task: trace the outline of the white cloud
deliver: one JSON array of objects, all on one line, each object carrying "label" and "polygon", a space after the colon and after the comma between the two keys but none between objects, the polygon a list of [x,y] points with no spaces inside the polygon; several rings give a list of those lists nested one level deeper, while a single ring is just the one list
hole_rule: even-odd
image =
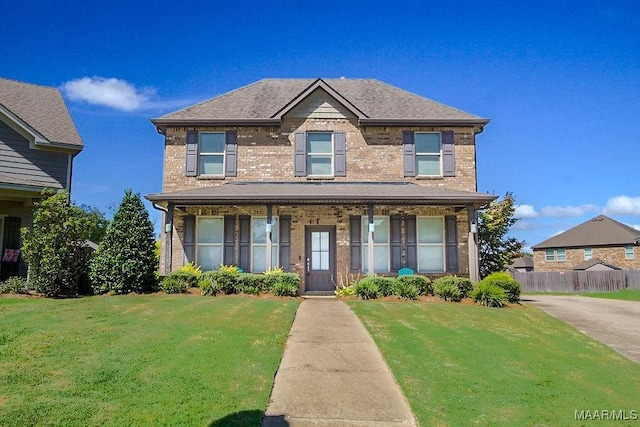
[{"label": "white cloud", "polygon": [[640,216],[640,197],[631,197],[622,195],[620,196],[616,196],[608,200],[605,208],[604,213],[608,215],[621,215]]},{"label": "white cloud", "polygon": [[539,213],[535,211],[534,207],[531,205],[518,205],[516,206],[515,207],[515,212],[514,216],[517,218],[535,218],[539,216]]},{"label": "white cloud", "polygon": [[92,77],[84,77],[66,82],[61,86],[62,91],[71,101],[83,101],[92,104],[105,106],[124,111],[129,112],[147,108],[154,106],[153,100],[156,96],[157,91],[153,88],[148,87],[142,88],[137,88],[132,84],[124,80],[113,78],[108,78],[97,76]]},{"label": "white cloud", "polygon": [[545,207],[541,209],[540,214],[545,217],[552,217],[556,218],[565,217],[575,217],[585,215],[589,213],[594,212],[600,211],[600,208],[598,206],[590,204],[578,206],[563,206],[565,207],[553,206]]}]

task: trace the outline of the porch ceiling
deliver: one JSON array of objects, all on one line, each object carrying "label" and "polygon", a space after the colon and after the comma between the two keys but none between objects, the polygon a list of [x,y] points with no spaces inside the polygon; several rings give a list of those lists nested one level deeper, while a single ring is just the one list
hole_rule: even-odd
[{"label": "porch ceiling", "polygon": [[151,202],[166,204],[171,203],[175,205],[220,205],[237,204],[244,205],[271,204],[290,205],[294,204],[319,205],[339,204],[344,205],[379,204],[396,205],[416,205],[473,206],[477,208],[483,207],[497,197],[489,194],[445,189],[420,185],[410,182],[328,182],[324,181],[306,182],[248,182],[232,181],[218,185],[190,190],[152,194],[144,196]]}]

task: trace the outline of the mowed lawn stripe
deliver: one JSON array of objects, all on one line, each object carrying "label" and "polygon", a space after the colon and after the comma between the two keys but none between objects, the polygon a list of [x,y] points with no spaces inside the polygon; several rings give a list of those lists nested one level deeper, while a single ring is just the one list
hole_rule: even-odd
[{"label": "mowed lawn stripe", "polygon": [[[626,417],[633,417],[633,411],[640,415],[640,366],[621,356],[606,346],[589,338],[575,329],[533,307],[495,309],[451,303],[409,303],[349,301],[350,306],[369,330],[401,387],[421,425],[569,425],[575,422],[576,411],[612,410],[625,411]],[[622,420],[619,425],[638,423],[633,420]]]},{"label": "mowed lawn stripe", "polygon": [[0,298],[0,425],[204,425],[238,413],[234,421],[250,425],[259,423],[261,413],[265,408],[298,301],[239,297],[223,298],[184,296],[139,295],[61,300]]}]

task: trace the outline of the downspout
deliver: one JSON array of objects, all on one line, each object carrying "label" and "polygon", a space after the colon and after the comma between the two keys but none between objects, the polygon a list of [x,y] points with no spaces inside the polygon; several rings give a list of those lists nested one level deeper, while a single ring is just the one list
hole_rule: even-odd
[{"label": "downspout", "polygon": [[167,208],[152,202],[152,207],[155,209],[163,212],[163,220],[164,228],[161,232],[162,238],[161,238],[160,261],[160,271],[162,275],[172,271],[172,251],[173,223],[174,204],[169,203]]}]

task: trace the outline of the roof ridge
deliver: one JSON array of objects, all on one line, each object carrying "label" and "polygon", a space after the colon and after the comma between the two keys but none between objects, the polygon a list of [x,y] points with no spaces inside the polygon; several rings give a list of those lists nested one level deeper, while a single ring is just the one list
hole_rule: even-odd
[{"label": "roof ridge", "polygon": [[26,86],[31,86],[42,89],[47,89],[57,91],[59,92],[59,87],[48,85],[38,84],[29,82],[25,82],[10,78],[0,77],[0,80],[5,80],[5,81]]}]

